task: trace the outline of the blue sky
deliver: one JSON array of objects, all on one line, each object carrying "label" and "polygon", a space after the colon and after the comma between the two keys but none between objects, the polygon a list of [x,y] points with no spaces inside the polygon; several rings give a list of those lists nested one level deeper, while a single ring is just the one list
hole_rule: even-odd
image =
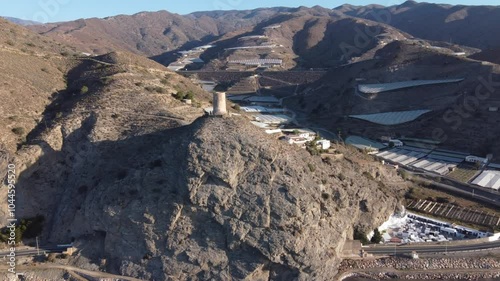
[{"label": "blue sky", "polygon": [[[46,22],[67,21],[82,18],[111,16],[121,14],[133,14],[142,11],[151,11],[166,10],[177,13],[186,14],[195,11],[240,9],[250,9],[260,7],[287,6],[291,7],[319,5],[328,8],[332,8],[340,5],[346,3],[346,1],[338,0],[318,0],[314,1],[298,0],[183,0],[109,0],[12,0],[3,1],[0,15],[15,17],[23,19]],[[498,0],[437,0],[437,3],[479,5],[499,5]],[[348,2],[354,5],[379,4],[387,6],[404,3],[404,0],[357,0]]]}]

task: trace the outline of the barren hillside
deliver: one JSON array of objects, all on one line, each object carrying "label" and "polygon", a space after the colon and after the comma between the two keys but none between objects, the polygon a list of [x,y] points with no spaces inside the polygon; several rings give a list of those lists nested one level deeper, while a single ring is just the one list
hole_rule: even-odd
[{"label": "barren hillside", "polygon": [[144,12],[129,16],[123,15],[99,19],[95,18],[85,19],[69,22],[47,24],[29,27],[39,33],[53,38],[61,42],[65,42],[76,47],[81,51],[97,54],[101,54],[116,50],[127,51],[147,56],[154,56],[180,48],[188,48],[205,44],[226,33],[257,24],[283,10],[287,8],[277,8],[273,9],[260,9],[248,11],[208,12],[195,13],[183,16],[165,11],[153,12]]},{"label": "barren hillside", "polygon": [[498,30],[500,26],[500,7],[496,6],[485,6],[445,5],[429,3],[419,3],[410,0],[401,4],[387,7],[379,6],[358,6],[344,5],[335,9],[348,15],[373,20],[380,21],[393,26],[416,37],[429,40],[450,42],[458,44],[482,49],[500,47],[500,37],[498,36]]},{"label": "barren hillside", "polygon": [[41,119],[43,111],[56,93],[66,87],[65,74],[74,62],[71,53],[71,49],[42,36],[36,34],[24,28],[0,19],[0,58],[2,62],[0,69],[0,78],[2,82],[0,86],[0,136],[0,146],[4,145],[7,150],[12,152],[16,150],[16,146],[24,141],[28,132],[32,130]]}]

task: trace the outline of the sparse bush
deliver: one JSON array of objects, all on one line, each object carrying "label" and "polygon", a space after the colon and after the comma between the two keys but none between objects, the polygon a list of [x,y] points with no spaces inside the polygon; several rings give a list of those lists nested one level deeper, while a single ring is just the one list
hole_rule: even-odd
[{"label": "sparse bush", "polygon": [[55,262],[56,258],[56,254],[54,253],[49,253],[49,255],[47,257],[47,261],[52,263]]},{"label": "sparse bush", "polygon": [[33,43],[29,42],[25,44],[30,47],[35,47],[35,45]]},{"label": "sparse bush", "polygon": [[180,91],[178,91],[178,92],[172,95],[175,99],[179,100],[183,100],[185,96],[184,92]]},{"label": "sparse bush", "polygon": [[321,150],[319,149],[318,148],[317,142],[315,139],[314,141],[308,142],[306,145],[306,149],[312,156],[316,156],[321,154]]},{"label": "sparse bush", "polygon": [[310,171],[311,172],[315,172],[316,168],[313,164],[310,163],[307,165]]},{"label": "sparse bush", "polygon": [[330,165],[334,162],[333,161],[331,157],[327,156],[327,157],[323,159],[323,162]]},{"label": "sparse bush", "polygon": [[80,92],[82,94],[84,94],[88,93],[89,89],[88,87],[84,85],[81,89]]},{"label": "sparse bush", "polygon": [[405,170],[401,170],[403,169],[399,170],[399,173],[401,177],[405,180],[408,180],[410,178],[408,172]]},{"label": "sparse bush", "polygon": [[100,81],[103,85],[107,85],[113,81],[113,78],[111,77],[102,77],[101,79],[100,77]]},{"label": "sparse bush", "polygon": [[165,89],[161,87],[146,86],[145,89],[146,91],[151,92],[164,93],[165,91]]},{"label": "sparse bush", "polygon": [[438,203],[442,203],[442,204],[446,203],[450,203],[450,201],[448,197],[437,197],[436,200]]},{"label": "sparse bush", "polygon": [[12,40],[8,40],[7,39],[6,44],[10,46],[14,46],[15,44]]},{"label": "sparse bush", "polygon": [[12,132],[17,135],[20,136],[24,135],[25,133],[25,129],[22,127],[16,127],[12,129]]},{"label": "sparse bush", "polygon": [[[35,216],[37,217],[26,219],[21,219],[16,226],[15,230],[16,238],[15,242],[20,243],[24,237],[29,239],[34,238],[42,233],[43,227],[43,223],[46,219],[41,215]],[[0,241],[6,243],[8,240],[9,234],[8,236],[9,231],[7,228],[3,228],[0,233]]]},{"label": "sparse bush", "polygon": [[377,227],[375,230],[374,228],[374,234],[372,238],[371,237],[371,242],[376,244],[380,244],[378,243],[382,242],[383,238],[381,234],[378,229]]},{"label": "sparse bush", "polygon": [[193,100],[194,98],[194,93],[192,91],[188,91],[185,96],[184,99],[188,99]]},{"label": "sparse bush", "polygon": [[363,177],[364,175],[367,179],[371,180],[374,180],[374,178],[369,172],[365,171],[364,173],[363,171]]},{"label": "sparse bush", "polygon": [[354,240],[358,240],[362,242],[361,243],[365,245],[369,243],[368,238],[367,240],[366,234],[361,231],[357,228],[355,228],[354,231],[353,236]]},{"label": "sparse bush", "polygon": [[241,106],[237,104],[235,104],[234,108],[236,111],[240,111],[241,110]]},{"label": "sparse bush", "polygon": [[336,176],[342,181],[344,181],[346,178],[344,174],[342,173],[340,173]]},{"label": "sparse bush", "polygon": [[416,198],[414,194],[414,189],[412,186],[405,194],[405,199],[409,199],[411,200]]}]

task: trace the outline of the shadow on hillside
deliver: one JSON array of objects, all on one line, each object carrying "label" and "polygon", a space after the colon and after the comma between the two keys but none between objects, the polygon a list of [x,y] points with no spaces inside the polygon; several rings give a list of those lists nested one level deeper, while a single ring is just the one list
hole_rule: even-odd
[{"label": "shadow on hillside", "polygon": [[[177,206],[189,201],[185,171],[187,155],[187,145],[193,136],[191,125],[115,141],[92,142],[88,137],[95,128],[97,117],[92,115],[83,121],[81,127],[74,131],[64,139],[60,151],[52,149],[48,143],[38,142],[43,152],[38,160],[20,175],[18,186],[18,216],[22,218],[41,214],[45,216],[45,227],[40,239],[42,246],[47,245],[64,244],[79,240],[90,241],[100,244],[97,248],[91,245],[79,254],[98,264],[105,252],[105,247],[113,247],[118,239],[126,240],[132,247],[128,251],[141,258],[149,254],[143,240],[137,239],[127,230],[120,234],[120,229],[122,224],[138,233],[136,228],[142,226],[132,223],[137,220],[144,220],[143,214],[149,213],[154,215],[158,222],[155,226],[163,233],[168,233],[168,222]],[[119,221],[114,220],[113,212],[120,211]],[[116,273],[120,264],[114,264]],[[111,246],[103,245],[111,242]]]},{"label": "shadow on hillside", "polygon": [[66,76],[67,82],[67,88],[61,91],[55,92],[52,95],[52,101],[44,110],[41,121],[35,127],[26,137],[26,144],[31,144],[35,143],[42,133],[48,129],[53,127],[60,120],[72,112],[76,104],[84,98],[91,94],[96,92],[101,89],[104,85],[102,78],[106,76],[106,72],[111,69],[109,66],[101,65],[95,61],[87,60],[82,60],[81,63],[69,71]]},{"label": "shadow on hillside", "polygon": [[193,49],[193,48],[208,44],[213,41],[217,40],[222,36],[207,35],[202,38],[198,40],[190,41],[184,44],[180,47],[176,49],[163,53],[159,55],[148,57],[157,62],[166,66],[176,61],[179,56],[178,51],[185,51]]},{"label": "shadow on hillside", "polygon": [[[364,25],[350,19],[343,19],[337,21],[328,23],[324,32],[324,37],[315,45],[309,48],[306,43],[312,29],[317,26],[319,20],[307,22],[303,30],[299,31],[293,38],[294,46],[294,52],[300,56],[295,60],[298,66],[294,69],[307,68],[325,68],[338,67],[343,64],[352,57],[363,55],[368,51],[377,46],[377,41],[376,36],[384,31],[381,27],[378,34],[367,33]],[[362,39],[356,39],[358,35]],[[356,32],[359,31],[361,35]]]}]

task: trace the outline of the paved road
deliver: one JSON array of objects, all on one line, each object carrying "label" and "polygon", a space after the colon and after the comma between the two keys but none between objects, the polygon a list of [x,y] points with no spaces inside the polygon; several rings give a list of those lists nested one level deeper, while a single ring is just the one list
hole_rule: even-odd
[{"label": "paved road", "polygon": [[[88,277],[96,278],[99,280],[114,280],[139,281],[143,280],[127,276],[117,275],[99,271],[94,271],[88,270],[66,265],[53,264],[49,263],[44,264],[30,265],[31,266],[20,265],[16,267],[17,272],[27,271],[31,271],[35,272],[38,270],[50,269],[65,270],[71,272],[76,272],[82,275],[87,279],[91,279]],[[0,265],[0,270],[6,270],[8,267],[4,265]]]},{"label": "paved road", "polygon": [[458,252],[467,251],[484,250],[498,248],[500,248],[500,240],[492,242],[478,244],[462,245],[450,245],[445,243],[438,245],[435,244],[431,245],[416,245],[394,246],[374,246],[363,248],[366,252],[371,254],[378,255],[387,255],[407,253],[412,253],[410,252],[415,251],[418,253],[435,253]]},{"label": "paved road", "polygon": [[[459,183],[443,178],[427,172],[417,172],[409,170],[405,168],[409,173],[419,176],[423,178],[436,187],[442,190],[454,192],[466,197],[473,198],[480,201],[500,207],[500,192],[495,191],[491,190],[485,190],[481,188],[467,184]],[[435,178],[441,178],[441,182],[437,182]]]},{"label": "paved road", "polygon": [[[38,254],[38,251],[34,248],[31,248],[27,249],[16,249],[16,257],[27,256],[34,256]],[[64,252],[67,248],[67,247],[63,248],[55,246],[56,247],[40,247],[40,251],[39,249],[40,254],[43,254],[44,252],[49,253],[60,253]],[[11,253],[7,251],[3,251],[1,252],[0,253],[0,259],[2,259],[6,258],[8,254],[10,254]]]}]

